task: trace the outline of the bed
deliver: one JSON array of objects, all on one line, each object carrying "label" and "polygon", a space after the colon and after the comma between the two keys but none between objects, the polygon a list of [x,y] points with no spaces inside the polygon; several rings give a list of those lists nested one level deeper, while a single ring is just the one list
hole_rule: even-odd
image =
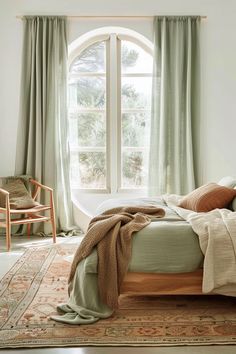
[{"label": "bed", "polygon": [[[236,213],[232,213],[236,208],[235,186],[236,182],[234,177],[224,177],[218,184],[212,183],[207,184],[190,193],[186,198],[185,205],[191,205],[194,197],[198,202],[198,207],[210,208],[211,213],[196,213],[177,207],[182,197],[172,195],[153,198],[126,200],[111,200],[103,203],[98,209],[99,213],[116,206],[129,204],[138,205],[151,204],[162,208],[166,211],[164,218],[156,220],[135,235],[132,241],[133,245],[133,252],[129,270],[123,281],[120,294],[172,295],[170,294],[195,295],[210,293],[209,289],[217,289],[218,293],[235,296],[235,285],[236,280],[235,271],[236,259],[235,255],[236,245],[234,239],[236,235]],[[207,257],[203,272],[203,257],[202,249],[206,255],[206,247],[208,247]],[[150,249],[144,246],[150,241]],[[218,257],[216,261],[211,262],[214,256]],[[141,267],[136,261],[136,257],[140,261]],[[226,200],[232,200],[233,195],[233,201],[229,204]],[[145,251],[148,256],[148,260],[145,259]],[[222,275],[217,276],[217,271]],[[222,206],[227,204],[228,208]]]},{"label": "bed", "polygon": [[[165,218],[153,222],[135,235],[133,239],[133,247],[132,258],[129,266],[129,270],[123,282],[121,289],[121,295],[145,295],[198,294],[202,294],[203,259],[203,255],[199,246],[198,237],[193,231],[190,225],[172,210],[166,204],[160,196],[156,198],[138,198],[126,200],[120,199],[111,199],[101,204],[97,210],[97,215],[114,207],[129,205],[152,205],[159,206],[165,210]],[[143,270],[144,265],[145,273]]]},{"label": "bed", "polygon": [[[193,209],[179,208],[179,202],[183,197],[172,195],[153,198],[138,198],[126,200],[117,199],[109,200],[101,204],[97,210],[98,216],[106,211],[117,207],[132,206],[144,206],[151,205],[164,209],[165,213],[164,217],[153,220],[146,226],[132,236],[132,254],[129,264],[128,271],[124,278],[120,290],[120,295],[195,295],[215,293],[232,296],[236,296],[236,213],[222,206],[211,207],[210,212],[192,212]],[[70,296],[67,303],[58,305],[58,311],[64,314],[60,316],[53,316],[52,319],[69,324],[83,324],[93,323],[100,319],[110,317],[114,310],[101,300],[98,287],[98,274],[97,269],[98,261],[97,250],[95,246],[91,252],[76,264],[75,273],[70,283],[71,287]],[[228,192],[228,199],[233,201],[232,208],[236,211],[236,191],[232,187],[223,189],[224,198]],[[221,189],[218,184],[214,186],[206,186],[209,191],[213,187],[217,190]],[[219,203],[219,198],[214,196],[214,202]],[[207,193],[207,203],[211,195]],[[109,268],[104,271],[109,273]]]}]

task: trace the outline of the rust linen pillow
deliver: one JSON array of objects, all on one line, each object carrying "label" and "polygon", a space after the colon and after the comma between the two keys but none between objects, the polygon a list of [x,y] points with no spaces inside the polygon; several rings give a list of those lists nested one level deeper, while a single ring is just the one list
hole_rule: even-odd
[{"label": "rust linen pillow", "polygon": [[[10,206],[11,209],[24,209],[31,208],[39,204],[33,200],[26,188],[23,182],[19,179],[14,179],[1,187],[3,188],[3,189],[9,192],[9,196]],[[0,195],[0,207],[4,207],[5,209],[5,197],[2,195]]]},{"label": "rust linen pillow", "polygon": [[227,206],[233,199],[236,195],[236,190],[232,188],[221,186],[215,183],[209,183],[196,189],[184,197],[179,204],[180,207],[198,212],[207,212],[217,208],[223,208]]}]

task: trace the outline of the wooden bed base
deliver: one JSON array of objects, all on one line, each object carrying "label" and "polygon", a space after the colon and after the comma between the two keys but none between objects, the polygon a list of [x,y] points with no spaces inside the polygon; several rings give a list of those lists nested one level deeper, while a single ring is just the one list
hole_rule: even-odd
[{"label": "wooden bed base", "polygon": [[202,281],[203,273],[202,268],[198,270],[193,272],[185,273],[167,273],[163,274],[157,273],[134,273],[130,272],[126,275],[121,288],[121,295],[176,295],[198,295],[202,294]]}]

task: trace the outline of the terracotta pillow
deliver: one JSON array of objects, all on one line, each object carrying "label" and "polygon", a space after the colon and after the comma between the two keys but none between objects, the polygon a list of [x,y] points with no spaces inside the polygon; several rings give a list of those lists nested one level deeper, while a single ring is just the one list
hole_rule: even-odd
[{"label": "terracotta pillow", "polygon": [[217,208],[223,208],[228,206],[228,205],[233,199],[236,195],[236,190],[232,188],[221,186],[215,183],[209,183],[202,186],[193,191],[184,197],[181,201],[179,205],[180,207],[198,212],[207,212]]},{"label": "terracotta pillow", "polygon": [[[12,209],[24,209],[31,208],[39,204],[33,200],[26,188],[23,182],[19,179],[13,179],[6,184],[2,186],[2,188],[10,193],[9,195],[10,207]],[[0,207],[6,208],[5,201],[5,196],[1,194],[0,195]]]}]

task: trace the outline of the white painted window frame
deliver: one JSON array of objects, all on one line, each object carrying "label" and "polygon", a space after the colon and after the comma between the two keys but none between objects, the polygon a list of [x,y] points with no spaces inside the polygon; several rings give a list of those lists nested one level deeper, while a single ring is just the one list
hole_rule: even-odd
[{"label": "white painted window frame", "polygon": [[[85,49],[96,42],[106,41],[106,73],[97,73],[96,76],[106,76],[106,109],[87,109],[79,110],[80,113],[91,112],[102,112],[106,111],[106,148],[100,147],[91,148],[89,147],[71,148],[70,150],[74,152],[81,151],[106,151],[106,188],[102,189],[86,188],[82,188],[72,187],[81,193],[97,193],[101,194],[136,193],[142,192],[146,189],[140,188],[135,188],[129,189],[121,187],[121,99],[121,41],[126,40],[136,44],[152,55],[153,51],[152,43],[143,36],[134,31],[121,28],[114,27],[101,29],[106,33],[95,34],[100,30],[91,31],[90,35],[86,34],[79,40],[74,42],[69,51],[69,70],[75,58]],[[122,76],[127,77],[151,77],[153,74],[143,73],[130,73]],[[122,112],[146,112],[146,109],[127,109]],[[80,77],[85,76],[94,76],[95,73],[82,73],[71,75]],[[143,147],[137,147],[132,149],[140,151]]]}]

